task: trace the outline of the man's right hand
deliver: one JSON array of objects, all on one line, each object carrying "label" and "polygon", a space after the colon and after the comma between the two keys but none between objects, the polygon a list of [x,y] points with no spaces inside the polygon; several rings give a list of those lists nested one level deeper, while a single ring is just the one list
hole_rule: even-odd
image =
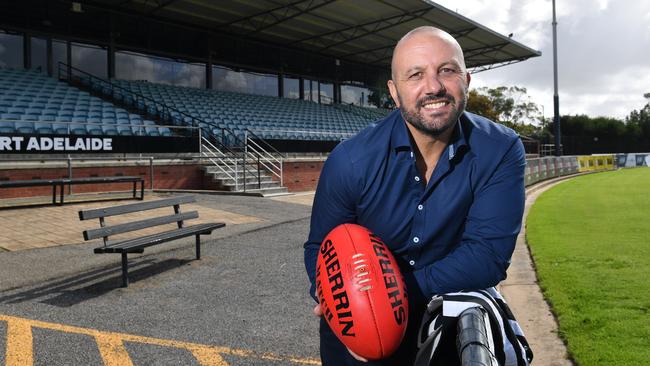
[{"label": "man's right hand", "polygon": [[320,305],[321,304],[317,304],[314,308],[313,310],[313,314],[317,317],[323,316],[322,315],[322,311]]},{"label": "man's right hand", "polygon": [[[357,361],[364,362],[368,362],[368,360],[356,354],[348,348],[346,347],[348,351]],[[317,317],[321,317],[323,314],[321,308],[319,304],[318,304],[314,307],[313,311],[313,314]]]}]

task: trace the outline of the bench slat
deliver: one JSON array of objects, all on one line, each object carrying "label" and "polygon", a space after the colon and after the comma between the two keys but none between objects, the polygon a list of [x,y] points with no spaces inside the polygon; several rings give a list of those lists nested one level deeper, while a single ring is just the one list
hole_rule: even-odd
[{"label": "bench slat", "polygon": [[79,216],[80,220],[84,220],[117,215],[154,209],[180,204],[197,202],[194,196],[189,195],[187,196],[183,196],[164,199],[160,200],[137,203],[118,206],[94,209],[79,211]]},{"label": "bench slat", "polygon": [[59,184],[61,179],[36,179],[34,180],[16,180],[0,181],[0,188],[28,187],[33,186],[42,186]]},{"label": "bench slat", "polygon": [[105,253],[140,252],[146,247],[159,244],[181,238],[195,235],[203,233],[208,234],[214,230],[225,226],[225,223],[206,223],[204,224],[199,224],[182,228],[154,234],[138,238],[129,239],[113,243],[104,247],[99,247],[94,249],[94,253],[98,254]]},{"label": "bench slat", "polygon": [[138,230],[155,226],[177,222],[182,220],[186,220],[198,218],[198,212],[196,211],[187,212],[168,216],[163,216],[121,224],[114,225],[96,229],[86,230],[83,233],[85,241],[86,240],[109,236],[132,231]]}]

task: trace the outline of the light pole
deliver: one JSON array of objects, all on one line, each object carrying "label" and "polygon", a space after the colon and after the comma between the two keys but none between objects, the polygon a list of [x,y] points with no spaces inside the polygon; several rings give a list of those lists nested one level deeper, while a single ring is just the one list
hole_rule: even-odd
[{"label": "light pole", "polygon": [[555,4],[555,0],[552,1],[553,15],[553,20],[552,24],[553,30],[553,56],[554,78],[554,108],[555,140],[555,156],[561,156],[561,130],[560,125],[559,104],[558,85],[557,62],[557,34],[556,30],[557,26],[556,17]]}]

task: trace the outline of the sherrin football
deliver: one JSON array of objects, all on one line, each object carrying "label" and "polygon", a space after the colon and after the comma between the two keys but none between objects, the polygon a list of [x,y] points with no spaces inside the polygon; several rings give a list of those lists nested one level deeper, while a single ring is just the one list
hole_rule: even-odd
[{"label": "sherrin football", "polygon": [[333,229],[321,244],[317,261],[316,290],[323,315],[330,327],[343,344],[358,355],[370,360],[382,359],[393,353],[399,346],[406,330],[408,314],[408,305],[405,285],[395,259],[381,239],[362,226],[351,224],[342,224]]}]

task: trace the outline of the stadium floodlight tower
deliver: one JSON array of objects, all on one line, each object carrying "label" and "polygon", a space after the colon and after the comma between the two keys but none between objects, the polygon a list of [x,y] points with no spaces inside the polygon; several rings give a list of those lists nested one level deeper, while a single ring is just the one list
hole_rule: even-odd
[{"label": "stadium floodlight tower", "polygon": [[556,27],[557,29],[556,13],[555,0],[552,0],[552,7],[553,19],[552,23],[553,33],[553,59],[554,81],[554,105],[555,147],[555,156],[562,156],[561,145],[561,130],[560,126],[559,103],[558,87],[557,56],[557,34]]}]

